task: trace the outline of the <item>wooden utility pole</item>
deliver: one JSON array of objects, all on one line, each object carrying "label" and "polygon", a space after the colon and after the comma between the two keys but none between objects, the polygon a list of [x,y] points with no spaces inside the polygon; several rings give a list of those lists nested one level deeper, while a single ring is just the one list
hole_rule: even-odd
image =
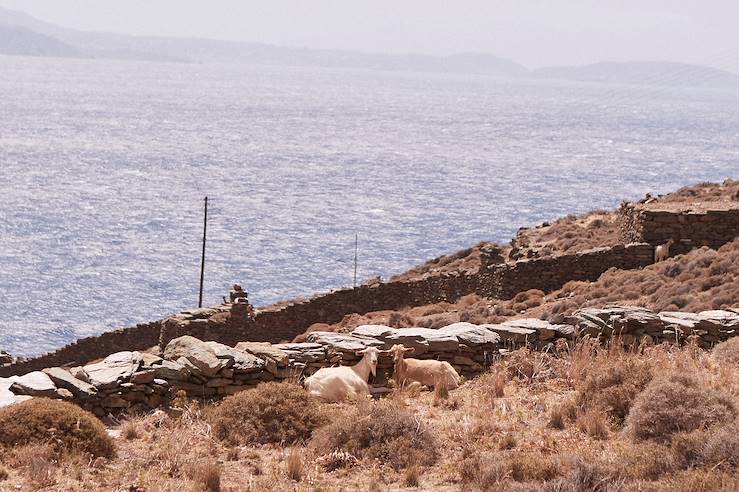
[{"label": "wooden utility pole", "polygon": [[203,295],[204,273],[205,256],[206,246],[207,221],[208,205],[208,197],[206,196],[204,200],[204,219],[203,228],[202,251],[201,261],[200,278],[199,299],[198,308],[202,307]]},{"label": "wooden utility pole", "polygon": [[357,286],[357,273],[358,251],[358,234],[355,233],[355,241],[354,262],[354,280],[353,285],[355,289]]}]

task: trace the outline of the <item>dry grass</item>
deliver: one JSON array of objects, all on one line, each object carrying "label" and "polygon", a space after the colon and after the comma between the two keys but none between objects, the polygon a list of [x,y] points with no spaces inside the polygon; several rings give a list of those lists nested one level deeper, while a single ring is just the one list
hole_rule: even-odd
[{"label": "dry grass", "polygon": [[731,396],[709,388],[704,381],[695,376],[677,372],[655,380],[646,387],[637,397],[625,423],[634,438],[638,440],[652,439],[658,441],[669,441],[674,434],[708,428],[717,424],[732,421],[736,416],[736,406]]},{"label": "dry grass", "polygon": [[206,420],[211,424],[214,435],[228,444],[234,445],[263,444],[267,443],[290,444],[309,439],[314,430],[324,423],[325,419],[319,402],[299,386],[288,383],[265,383],[255,389],[241,392],[225,399],[218,405],[206,411]]},{"label": "dry grass", "polygon": [[77,406],[69,403],[43,398],[37,398],[0,409],[0,446],[11,447],[33,444],[47,444],[53,447],[59,452],[67,452],[88,453],[94,456],[112,457],[115,453],[113,442],[102,423],[92,414],[83,410]]},{"label": "dry grass", "polygon": [[286,473],[288,478],[297,482],[301,481],[304,475],[305,470],[303,457],[301,452],[296,449],[291,449],[288,454],[286,460]]},{"label": "dry grass", "polygon": [[336,451],[344,451],[364,459],[376,459],[397,469],[403,469],[413,465],[432,465],[439,457],[432,431],[415,416],[405,410],[394,400],[369,403],[361,402],[354,411],[347,413],[316,432],[311,444],[319,453],[324,454]]},{"label": "dry grass", "polygon": [[[323,406],[318,411],[330,416],[331,423],[315,431],[306,448],[299,441],[289,447],[253,442],[236,446],[218,439],[208,421],[211,406],[186,405],[181,418],[161,413],[131,418],[128,422],[137,429],[137,439],[117,439],[117,458],[90,460],[75,454],[61,456],[51,445],[17,446],[0,454],[0,467],[8,473],[0,488],[30,490],[236,491],[277,490],[456,490],[637,491],[685,490],[692,491],[737,490],[739,445],[736,417],[719,418],[714,403],[724,401],[739,405],[739,366],[718,360],[715,353],[691,347],[656,347],[635,351],[598,346],[585,340],[576,347],[541,360],[537,353],[520,351],[516,368],[544,366],[544,371],[511,370],[503,360],[490,373],[468,381],[448,395],[456,404],[435,405],[433,392],[406,393],[376,402],[348,402]],[[652,380],[637,394],[627,412],[625,428],[601,403],[603,390],[630,382],[641,367],[649,370]],[[696,430],[664,431],[657,409],[642,407],[641,401],[662,401],[677,409],[679,426]],[[684,405],[702,410],[684,413],[671,390],[668,399],[649,395],[673,380],[674,372],[698,382],[678,381],[680,395],[688,395]],[[635,439],[630,422],[637,417],[670,435],[663,439]],[[606,372],[617,367],[629,368],[616,384],[604,384]],[[580,394],[592,390],[591,398]],[[703,411],[712,408],[709,419]],[[588,405],[577,405],[582,397]]]}]

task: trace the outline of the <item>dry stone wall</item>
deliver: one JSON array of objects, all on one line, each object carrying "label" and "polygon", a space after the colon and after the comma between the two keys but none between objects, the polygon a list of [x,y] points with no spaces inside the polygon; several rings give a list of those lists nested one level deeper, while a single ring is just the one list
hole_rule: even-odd
[{"label": "dry stone wall", "polygon": [[716,249],[739,236],[739,207],[733,208],[700,209],[696,210],[675,210],[662,208],[657,204],[626,204],[619,210],[622,241],[628,242],[645,242],[656,246],[672,239],[676,242],[670,249],[671,254],[681,254],[698,247],[707,246]]},{"label": "dry stone wall", "polygon": [[[709,347],[739,334],[739,309],[692,313],[670,312],[655,313],[639,307],[623,306],[601,309],[580,309],[559,325],[536,319],[518,319],[499,324],[474,325],[469,323],[456,323],[437,330],[422,328],[396,329],[380,325],[363,325],[349,333],[313,332],[306,343],[274,344],[242,341],[233,347],[211,341],[203,341],[187,335],[170,340],[161,356],[137,351],[124,351],[110,355],[101,361],[74,368],[53,367],[6,379],[0,378],[0,404],[11,404],[27,397],[46,397],[71,400],[101,416],[129,411],[144,411],[168,405],[182,390],[190,398],[217,399],[254,387],[262,382],[288,379],[299,380],[323,367],[354,364],[360,359],[356,352],[370,346],[385,350],[396,344],[414,348],[413,358],[448,361],[462,375],[468,378],[475,376],[516,348],[524,346],[540,349],[566,344],[586,336],[605,341],[616,338],[623,344],[684,343],[691,340],[700,346]],[[377,374],[370,384],[384,388],[392,374],[392,361],[388,355],[380,356]]]}]

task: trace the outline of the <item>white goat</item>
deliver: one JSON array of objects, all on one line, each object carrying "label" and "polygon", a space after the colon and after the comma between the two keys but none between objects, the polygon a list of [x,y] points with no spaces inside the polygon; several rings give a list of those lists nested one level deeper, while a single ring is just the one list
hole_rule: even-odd
[{"label": "white goat", "polygon": [[397,387],[409,385],[413,383],[418,383],[431,387],[442,385],[447,389],[454,389],[458,387],[460,382],[460,377],[452,365],[445,361],[412,359],[404,359],[404,354],[414,352],[415,348],[407,348],[402,345],[395,344],[389,351],[393,355],[394,365],[394,373],[393,377]]},{"label": "white goat", "polygon": [[353,366],[345,366],[322,368],[304,381],[304,386],[310,394],[330,402],[335,402],[350,398],[365,397],[370,395],[369,387],[367,382],[370,374],[375,375],[379,355],[381,351],[374,347],[368,347],[355,353],[363,358]]},{"label": "white goat", "polygon": [[671,245],[675,243],[673,239],[669,239],[666,243],[659,245],[655,248],[654,259],[655,263],[666,260],[669,256],[669,250]]}]

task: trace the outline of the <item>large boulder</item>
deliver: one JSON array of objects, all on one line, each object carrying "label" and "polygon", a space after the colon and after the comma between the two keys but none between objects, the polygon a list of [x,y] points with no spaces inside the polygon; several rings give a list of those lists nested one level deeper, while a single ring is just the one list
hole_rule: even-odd
[{"label": "large boulder", "polygon": [[189,335],[185,335],[171,340],[167,345],[164,351],[164,359],[172,361],[177,361],[186,366],[190,366],[205,377],[213,377],[222,369],[227,368],[232,361],[227,358],[219,358],[214,351],[207,343]]}]

